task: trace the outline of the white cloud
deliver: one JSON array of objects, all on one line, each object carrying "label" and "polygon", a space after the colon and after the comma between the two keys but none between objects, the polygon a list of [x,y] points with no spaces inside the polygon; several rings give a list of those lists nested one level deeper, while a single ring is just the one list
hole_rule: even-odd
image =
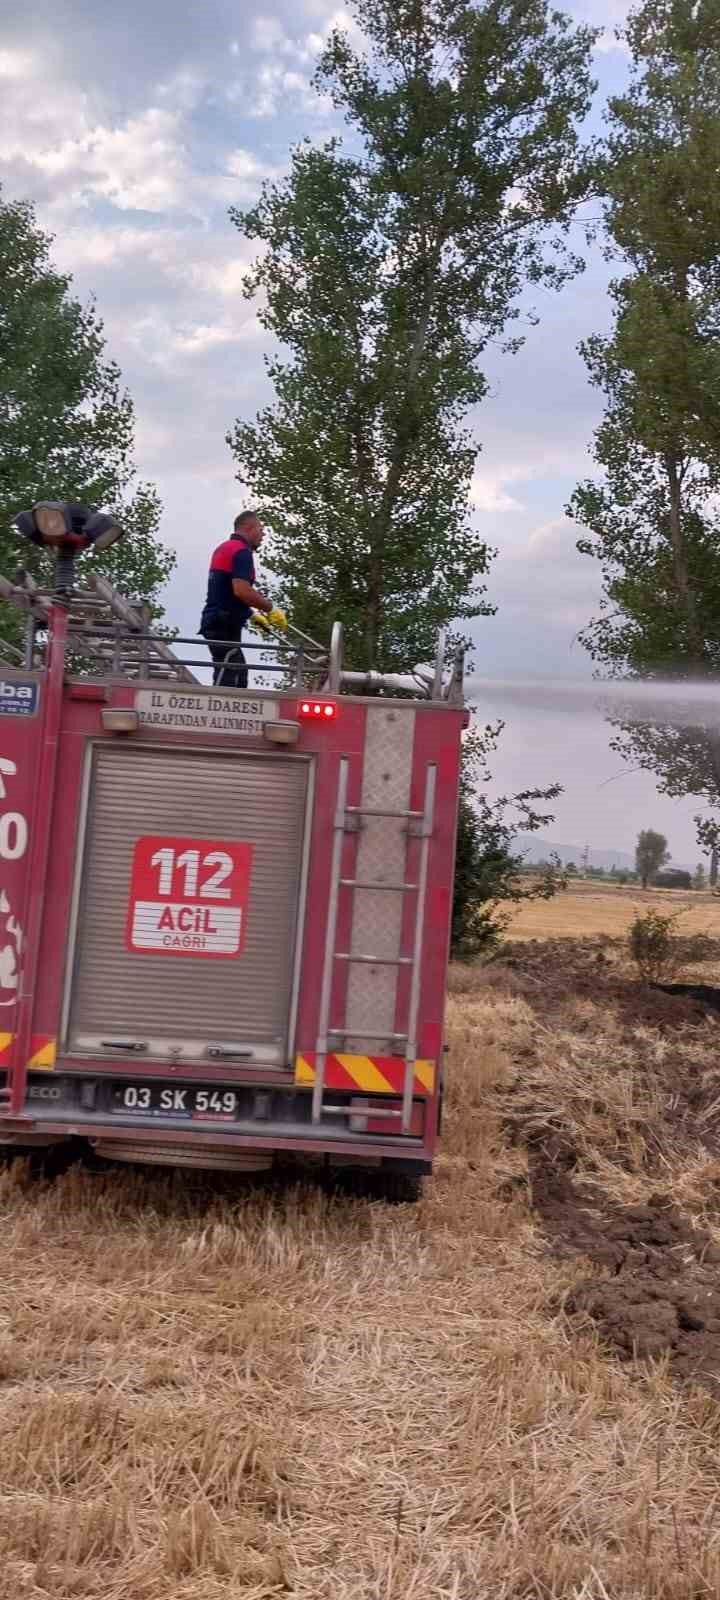
[{"label": "white cloud", "polygon": [[177,206],[184,197],[187,169],[179,134],[179,114],[150,106],[146,112],[117,128],[96,127],[80,138],[66,140],[55,148],[38,152],[34,158],[38,168],[56,181],[64,179],[65,197],[78,204],[92,195],[108,200],[120,209],[164,212]]},{"label": "white cloud", "polygon": [[[230,90],[230,97],[247,104],[250,115],[257,119],[266,119],[292,107],[312,116],[324,118],[334,111],[330,96],[317,93],[312,83],[314,67],[331,31],[337,29],[347,32],[356,46],[362,42],[363,35],[354,18],[344,8],[321,6],[308,12],[319,20],[319,26],[304,34],[292,32],[278,16],[261,15],[255,18],[251,38],[251,47],[261,63]],[[230,48],[233,56],[241,53],[234,42]]]},{"label": "white cloud", "polygon": [[192,111],[199,105],[207,88],[207,78],[189,69],[183,69],[172,76],[169,80],[158,85],[157,92],[158,98],[184,112]]},{"label": "white cloud", "polygon": [[268,60],[240,83],[233,86],[229,92],[229,99],[241,101],[248,115],[255,119],[261,120],[273,117],[282,110],[300,110],[307,115],[324,116],[332,107],[328,97],[319,95],[312,87],[311,76],[275,60]]},{"label": "white cloud", "polygon": [[251,200],[256,197],[264,181],[281,176],[282,169],[260,159],[247,149],[237,148],[229,153],[225,159],[225,170],[233,182],[228,187],[228,180],[221,179],[217,180],[227,191],[227,197],[235,201]]},{"label": "white cloud", "polygon": [[478,469],[474,473],[470,490],[470,502],[481,513],[489,513],[518,510],[522,509],[521,503],[508,494],[501,478]]},{"label": "white cloud", "polygon": [[[88,100],[60,78],[49,56],[5,52],[0,55],[0,76],[4,77],[5,92],[0,100],[0,156],[6,164],[20,163],[25,171],[34,169],[41,192],[44,186],[55,207],[85,205],[96,198],[108,201],[120,210],[164,211],[181,203],[190,174],[181,132],[183,109],[179,106],[149,104],[142,112],[113,124],[91,115]],[[191,76],[181,73],[164,91],[167,99],[188,97]]]},{"label": "white cloud", "polygon": [[[210,171],[194,149],[195,128],[193,120],[207,88],[200,73],[181,68],[153,90],[159,103],[151,103],[136,114],[113,122],[91,114],[87,102],[57,78],[48,57],[0,51],[0,82],[5,68],[4,93],[0,98],[0,156],[16,189],[28,191],[51,208],[54,219],[71,209],[86,211],[96,201],[105,202],[124,214],[133,211],[164,215],[182,213],[205,221],[215,207],[253,200],[263,178],[277,172],[250,150],[232,149],[218,161],[213,151]],[[305,92],[305,81],[293,73],[287,73],[287,93]]]},{"label": "white cloud", "polygon": [[141,257],[146,266],[158,267],[164,272],[181,271],[181,265],[177,258],[177,235],[169,230],[154,230],[150,228],[132,227],[93,226],[83,223],[79,226],[65,228],[53,245],[53,258],[72,272],[81,260],[85,268],[89,266],[107,268]]},{"label": "white cloud", "polygon": [[602,4],[598,5],[597,0],[572,0],[569,10],[575,21],[587,23],[595,27],[602,24],[602,30],[596,44],[596,50],[603,55],[616,51],[628,55],[628,49],[623,41],[619,41],[615,36],[616,29],[624,27],[630,7],[629,0],[602,0]]},{"label": "white cloud", "polygon": [[578,526],[565,517],[557,517],[540,523],[510,542],[499,537],[499,553],[490,571],[489,586],[492,598],[500,607],[501,615],[529,618],[531,628],[543,627],[549,635],[555,632],[558,644],[565,653],[571,648],[575,636],[587,623],[595,612],[600,598],[601,580],[599,565],[577,551]]},{"label": "white cloud", "polygon": [[249,255],[241,253],[238,257],[219,264],[198,264],[193,268],[196,284],[204,289],[218,294],[223,297],[233,298],[242,295],[244,282],[247,274],[250,260]]},{"label": "white cloud", "polygon": [[257,53],[282,54],[294,59],[307,60],[307,46],[287,31],[278,17],[260,16],[255,18],[250,46]]},{"label": "white cloud", "polygon": [[172,353],[183,355],[202,355],[214,348],[243,342],[254,335],[257,325],[254,318],[249,315],[245,322],[235,325],[227,321],[213,324],[197,324],[193,326],[177,329],[172,336],[170,347]]},{"label": "white cloud", "polygon": [[32,74],[34,57],[25,51],[8,50],[0,50],[0,79],[5,80],[16,81],[28,78]]},{"label": "white cloud", "polygon": [[618,38],[614,30],[604,29],[597,40],[595,48],[600,54],[606,54],[617,52],[629,57],[630,52],[628,47],[624,40]]}]

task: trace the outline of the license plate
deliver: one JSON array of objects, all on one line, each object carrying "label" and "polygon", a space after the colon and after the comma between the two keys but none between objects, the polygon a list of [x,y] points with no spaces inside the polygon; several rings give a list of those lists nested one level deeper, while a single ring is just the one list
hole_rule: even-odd
[{"label": "license plate", "polygon": [[219,1087],[169,1086],[161,1084],[126,1084],[114,1088],[112,1107],[114,1112],[141,1117],[170,1117],[209,1121],[218,1120],[227,1121],[237,1117],[238,1099],[235,1091]]}]

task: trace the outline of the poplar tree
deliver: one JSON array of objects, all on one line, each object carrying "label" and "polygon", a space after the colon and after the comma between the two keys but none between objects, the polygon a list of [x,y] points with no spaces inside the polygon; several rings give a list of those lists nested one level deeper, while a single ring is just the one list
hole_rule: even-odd
[{"label": "poplar tree", "polygon": [[[624,34],[633,60],[629,90],[610,101],[603,181],[609,251],[623,269],[611,286],[615,325],[609,338],[590,337],[582,347],[592,382],[605,394],[606,408],[592,451],[601,475],[578,486],[568,511],[587,528],[578,548],[601,562],[605,595],[600,613],[584,632],[584,642],[597,663],[613,676],[706,679],[720,674],[720,270],[720,0],[648,0],[631,14]],[[710,726],[672,727],[670,710],[665,722],[640,726],[628,715],[617,729],[615,745],[632,764],[652,771],[667,794],[704,796],[712,811],[699,825],[706,845],[717,831],[712,812],[720,803],[720,740]]]},{"label": "poplar tree", "polygon": [[[53,268],[50,239],[38,228],[32,206],[23,201],[5,201],[0,192],[0,571],[11,578],[20,563],[41,583],[50,580],[51,562],[44,552],[22,541],[10,525],[15,514],[41,499],[72,500],[115,511],[130,536],[103,553],[88,558],[119,587],[148,601],[155,615],[161,615],[160,592],[177,561],[174,553],[158,541],[161,502],[153,485],[138,483],[133,461],[134,410],[116,364],[107,358],[103,328],[93,306],[84,306],[73,296],[71,279]],[[0,629],[5,637],[15,638],[19,624],[14,608],[4,607]]]},{"label": "poplar tree", "polygon": [[287,605],[299,626],[325,637],[335,616],[344,620],[352,665],[385,670],[429,659],[438,628],[454,622],[461,628],[490,609],[482,585],[491,552],[472,526],[470,492],[478,448],[468,417],[488,392],[481,360],[489,342],[505,343],[527,283],[557,289],[580,264],[564,246],[564,231],[589,181],[578,130],[592,93],[589,63],[594,34],[536,0],[356,0],[350,7],[367,44],[357,51],[344,31],[333,31],[318,65],[316,86],[345,118],[348,134],[319,148],[307,141],[293,151],[288,178],[266,185],[257,206],[230,214],[243,235],[261,247],[245,291],[258,299],[258,318],[279,349],[267,362],[276,397],[253,421],[239,420],[230,437],[240,478],[263,507],[274,534],[272,561]]}]

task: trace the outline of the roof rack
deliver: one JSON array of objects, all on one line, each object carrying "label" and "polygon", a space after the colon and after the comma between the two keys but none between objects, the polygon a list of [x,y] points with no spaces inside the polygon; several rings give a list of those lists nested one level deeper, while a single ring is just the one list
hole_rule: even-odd
[{"label": "roof rack", "polygon": [[[0,575],[0,599],[22,611],[26,619],[24,648],[2,637],[0,622],[0,663],[29,670],[44,665],[54,606],[61,605],[68,611],[68,649],[74,674],[189,683],[203,682],[196,670],[207,669],[207,644],[203,636],[173,636],[169,639],[153,631],[151,609],[144,600],[124,598],[102,574],[91,574],[87,588],[60,591],[38,588],[30,574],[23,571],[14,583]],[[329,649],[289,623],[287,633],[261,642],[244,639],[242,650],[250,668],[264,680],[276,678],[278,688],[290,683],[300,692],[387,694],[458,705],[464,703],[463,685],[464,651],[456,651],[447,677],[448,652],[445,633],[439,636],[434,667],[418,667],[409,673],[355,672],[343,668],[343,624],[334,623]],[[178,654],[179,645],[203,650],[202,656]],[[232,649],[237,640],[216,641]]]}]

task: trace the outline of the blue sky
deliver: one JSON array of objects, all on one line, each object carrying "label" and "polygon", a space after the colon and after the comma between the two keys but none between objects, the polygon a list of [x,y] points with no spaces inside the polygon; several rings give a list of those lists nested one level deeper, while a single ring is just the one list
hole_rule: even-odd
[{"label": "blue sky", "polygon": [[[349,14],[329,0],[252,0],[242,8],[228,0],[123,0],[34,0],[27,15],[4,16],[0,60],[0,173],[7,196],[31,198],[43,226],[54,235],[53,256],[72,275],[81,298],[95,294],[112,355],[118,361],[137,408],[137,467],[158,484],[165,506],[163,537],[178,550],[179,566],[168,596],[169,617],[185,631],[195,630],[209,549],[222,536],[243,499],[224,438],[236,416],[250,417],[270,396],[262,362],[266,338],[240,288],[251,250],[228,220],[228,207],[252,202],[263,179],[282,173],[290,145],[305,133],[320,140],[336,130],[334,113],[311,89],[312,65],[331,25],[352,26]],[[575,346],[581,337],[608,326],[607,268],[598,254],[588,256],[588,270],[558,296],[542,292],[534,298],[540,318],[519,356],[490,356],[491,395],[472,420],[482,447],[473,490],[474,515],[483,534],[500,552],[488,579],[498,616],[477,627],[477,670],[498,677],[589,677],[591,666],[575,637],[596,606],[598,585],[594,564],[574,551],[576,532],[562,514],[573,485],[589,470],[587,449],[600,409]],[[695,859],[691,801],[680,805],[657,796],[651,778],[622,770],[599,714],[575,718],[512,708],[496,765],[496,781],[501,791],[556,779],[566,785],[552,833],[565,842],[631,849],[639,827],[654,825],[666,830],[676,859]],[[627,60],[612,34],[626,12],[622,0],[576,0],[565,9],[604,28],[597,55],[598,120],[604,97],[624,82]],[[491,717],[504,709],[498,700],[479,709]]]}]

